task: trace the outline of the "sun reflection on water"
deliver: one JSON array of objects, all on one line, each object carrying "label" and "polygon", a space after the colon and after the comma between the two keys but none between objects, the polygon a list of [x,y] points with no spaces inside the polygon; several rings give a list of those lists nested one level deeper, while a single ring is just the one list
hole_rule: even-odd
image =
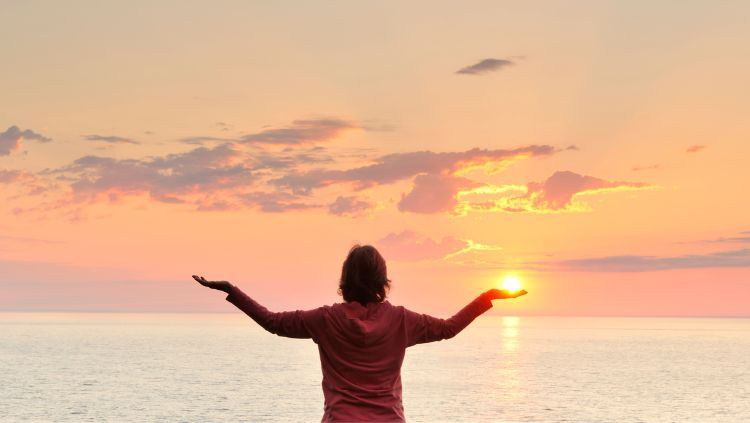
[{"label": "sun reflection on water", "polygon": [[523,388],[521,375],[520,362],[520,340],[519,336],[520,324],[520,318],[515,316],[506,316],[502,318],[502,329],[500,333],[500,337],[501,347],[498,351],[499,366],[497,366],[496,393],[498,399],[510,403],[521,400]]},{"label": "sun reflection on water", "polygon": [[511,316],[507,316],[502,319],[503,330],[502,331],[502,343],[504,352],[509,353],[515,353],[517,350],[519,345],[518,336],[519,330],[518,326],[519,322],[519,317]]}]

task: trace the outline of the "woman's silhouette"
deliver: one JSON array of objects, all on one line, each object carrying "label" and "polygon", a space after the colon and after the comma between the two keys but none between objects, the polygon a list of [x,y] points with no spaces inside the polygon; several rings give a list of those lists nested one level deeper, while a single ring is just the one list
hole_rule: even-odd
[{"label": "woman's silhouette", "polygon": [[385,299],[390,285],[384,260],[375,247],[354,245],[343,264],[339,288],[345,302],[304,311],[271,312],[227,281],[210,281],[194,275],[194,279],[206,287],[227,292],[227,299],[268,331],[281,336],[296,338],[311,338],[318,346],[323,376],[324,410],[322,421],[404,421],[400,371],[406,348],[418,344],[452,338],[481,314],[493,306],[491,300],[513,298],[526,294],[526,290],[510,293],[504,290],[492,289],[483,293],[452,317],[443,319],[413,312],[401,306],[393,306]]}]

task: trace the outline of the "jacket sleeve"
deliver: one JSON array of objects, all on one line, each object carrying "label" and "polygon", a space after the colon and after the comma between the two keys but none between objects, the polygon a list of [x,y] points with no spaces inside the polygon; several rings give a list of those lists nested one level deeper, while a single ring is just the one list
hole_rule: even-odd
[{"label": "jacket sleeve", "polygon": [[316,338],[315,333],[320,333],[316,329],[323,321],[322,316],[323,308],[301,311],[303,310],[280,312],[272,312],[252,299],[239,288],[233,285],[229,290],[226,300],[233,304],[256,322],[267,331],[280,336],[294,338]]},{"label": "jacket sleeve", "polygon": [[421,314],[405,309],[405,325],[407,334],[407,347],[417,344],[438,341],[451,338],[456,335],[466,327],[477,317],[492,307],[492,303],[487,293],[483,293],[453,316],[447,319],[438,318],[425,314]]}]

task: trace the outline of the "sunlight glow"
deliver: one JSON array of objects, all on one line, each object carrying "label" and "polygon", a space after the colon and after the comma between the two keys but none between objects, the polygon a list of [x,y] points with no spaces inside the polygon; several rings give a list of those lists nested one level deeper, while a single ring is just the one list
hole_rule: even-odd
[{"label": "sunlight glow", "polygon": [[503,290],[507,290],[512,293],[517,291],[521,289],[521,283],[518,277],[510,275],[511,276],[506,276],[503,280],[501,285]]}]

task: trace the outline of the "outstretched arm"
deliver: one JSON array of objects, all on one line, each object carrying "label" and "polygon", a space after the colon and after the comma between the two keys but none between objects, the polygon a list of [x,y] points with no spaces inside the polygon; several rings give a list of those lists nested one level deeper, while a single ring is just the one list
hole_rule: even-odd
[{"label": "outstretched arm", "polygon": [[232,303],[250,317],[267,331],[281,336],[295,338],[313,338],[312,322],[320,313],[319,309],[304,311],[272,312],[252,299],[239,288],[226,281],[208,281],[201,276],[192,275],[194,279],[204,286],[222,291],[228,294],[226,300]]},{"label": "outstretched arm", "polygon": [[407,335],[407,346],[452,338],[465,328],[477,317],[492,307],[492,300],[516,298],[528,293],[524,290],[511,293],[506,290],[493,289],[483,293],[453,316],[447,319],[438,318],[425,314],[416,313],[406,309],[405,319]]}]

